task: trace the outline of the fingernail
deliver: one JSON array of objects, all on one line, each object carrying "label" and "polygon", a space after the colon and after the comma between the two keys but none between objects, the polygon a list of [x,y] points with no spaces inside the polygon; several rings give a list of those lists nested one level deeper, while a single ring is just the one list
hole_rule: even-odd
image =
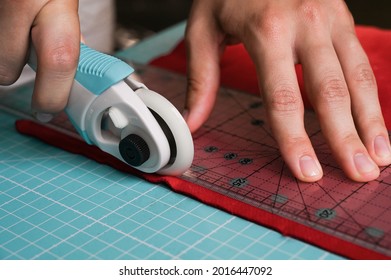
[{"label": "fingernail", "polygon": [[318,176],[321,172],[316,162],[312,157],[308,156],[302,156],[299,161],[302,174],[306,177],[313,177]]},{"label": "fingernail", "polygon": [[386,139],[384,136],[377,136],[374,141],[374,146],[376,155],[382,158],[387,158],[391,156],[390,144]]},{"label": "fingernail", "polygon": [[33,112],[33,115],[38,121],[46,123],[51,121],[53,118],[54,117],[53,114],[37,112]]},{"label": "fingernail", "polygon": [[354,159],[355,165],[360,174],[367,173],[368,173],[374,170],[376,167],[372,161],[373,160],[370,160],[368,156],[362,153],[357,153],[354,157]]}]

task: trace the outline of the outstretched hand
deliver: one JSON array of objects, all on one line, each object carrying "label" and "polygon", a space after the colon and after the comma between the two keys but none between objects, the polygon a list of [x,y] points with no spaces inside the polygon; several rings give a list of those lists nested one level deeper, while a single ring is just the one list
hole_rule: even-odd
[{"label": "outstretched hand", "polygon": [[186,106],[186,118],[191,131],[197,130],[206,120],[213,109],[219,84],[219,59],[226,46],[230,44],[243,43],[255,65],[262,95],[267,112],[269,124],[285,161],[295,176],[302,181],[311,182],[319,180],[323,174],[321,167],[304,126],[304,107],[295,72],[295,64],[302,63],[305,88],[309,99],[319,119],[323,133],[336,159],[348,177],[356,181],[371,181],[379,176],[379,166],[391,164],[391,154],[390,143],[378,99],[376,81],[367,57],[355,34],[354,21],[343,0],[322,1],[318,0],[194,0],[185,38],[188,48],[188,88]]}]

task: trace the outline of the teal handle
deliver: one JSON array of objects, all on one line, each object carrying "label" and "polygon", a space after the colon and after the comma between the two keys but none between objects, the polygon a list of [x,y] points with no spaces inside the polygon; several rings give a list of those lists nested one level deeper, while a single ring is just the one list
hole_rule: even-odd
[{"label": "teal handle", "polygon": [[126,63],[115,57],[96,51],[81,43],[80,48],[80,56],[75,79],[83,86],[95,95],[99,95],[113,85],[122,80],[134,72],[134,69]]}]

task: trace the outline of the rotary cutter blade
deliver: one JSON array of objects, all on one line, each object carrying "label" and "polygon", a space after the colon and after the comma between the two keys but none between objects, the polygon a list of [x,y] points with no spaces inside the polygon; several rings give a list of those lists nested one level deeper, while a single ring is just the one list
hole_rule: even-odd
[{"label": "rotary cutter blade", "polygon": [[[135,70],[126,63],[109,55],[100,53],[81,43],[79,63],[67,106],[65,110],[71,122],[86,142],[97,146],[102,150],[114,156],[135,168],[147,173],[156,173],[176,176],[185,172],[191,165],[194,154],[193,142],[189,128],[179,112],[167,99],[155,92],[150,90],[143,84],[134,80],[129,77]],[[30,65],[35,70],[36,62],[30,58]]]},{"label": "rotary cutter blade", "polygon": [[190,168],[194,154],[194,148],[191,134],[187,125],[182,116],[170,102],[162,96],[155,92],[144,89],[141,89],[135,92],[149,109],[161,127],[168,141],[170,149],[170,157],[167,165],[160,169],[158,173],[169,175],[177,175],[181,174],[189,168]]}]

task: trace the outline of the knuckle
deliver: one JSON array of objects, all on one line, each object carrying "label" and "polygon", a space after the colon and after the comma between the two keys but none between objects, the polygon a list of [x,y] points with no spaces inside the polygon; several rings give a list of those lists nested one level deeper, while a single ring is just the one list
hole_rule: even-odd
[{"label": "knuckle", "polygon": [[317,1],[307,0],[302,2],[300,9],[301,13],[302,13],[302,17],[307,23],[315,25],[319,24],[322,20],[323,15],[322,8],[322,4]]},{"label": "knuckle", "polygon": [[267,9],[262,14],[257,11],[253,11],[251,15],[249,16],[249,20],[247,21],[248,27],[247,29],[252,30],[253,33],[257,34],[261,34],[264,38],[272,40],[278,39],[282,37],[284,33],[285,23],[286,19],[284,17],[281,13],[277,12],[273,9]]},{"label": "knuckle", "polygon": [[351,132],[347,132],[343,133],[341,132],[339,136],[339,138],[337,134],[337,138],[340,139],[338,142],[341,143],[342,146],[351,144],[358,141],[358,135],[355,133]]},{"label": "knuckle", "polygon": [[341,78],[337,76],[328,76],[321,82],[320,87],[319,93],[321,100],[327,103],[335,102],[339,102],[346,101],[349,95],[345,81]]},{"label": "knuckle", "polygon": [[45,56],[45,66],[49,69],[60,72],[65,73],[73,72],[76,68],[78,63],[78,51],[71,47],[67,45],[60,45],[51,49]]},{"label": "knuckle", "polygon": [[376,83],[375,78],[373,72],[368,64],[362,64],[357,67],[353,73],[353,80],[357,83],[359,87],[366,89],[371,89],[375,87],[376,87]]},{"label": "knuckle", "polygon": [[269,101],[268,103],[270,110],[278,112],[289,112],[296,111],[301,108],[302,104],[301,99],[299,96],[299,94],[295,91],[293,87],[289,86],[281,86],[272,91],[269,97]]},{"label": "knuckle", "polygon": [[384,120],[382,116],[380,115],[374,115],[372,114],[368,116],[369,115],[365,115],[357,114],[359,115],[355,117],[355,121],[359,124],[359,127],[372,128],[379,128],[384,127]]},{"label": "knuckle", "polygon": [[[194,78],[190,76],[187,79],[187,91],[188,93],[197,94],[203,91],[203,83],[198,79]],[[190,96],[193,97],[195,96]]]},{"label": "knuckle", "polygon": [[295,135],[291,135],[288,137],[284,138],[284,145],[289,149],[291,149],[295,147],[304,147],[304,146],[309,144],[308,137],[301,136]]},{"label": "knuckle", "polygon": [[350,12],[345,2],[340,0],[329,0],[326,5],[320,1],[306,0],[302,0],[299,9],[299,13],[301,14],[301,18],[309,25],[313,27],[321,27],[325,21],[332,19],[330,18],[331,14],[334,19],[341,20],[345,22],[350,24],[350,25],[354,23],[353,17]]},{"label": "knuckle", "polygon": [[295,150],[301,154],[311,154],[312,146],[310,141],[307,135],[288,134],[278,140],[278,144],[280,148],[283,153],[295,151]]}]

